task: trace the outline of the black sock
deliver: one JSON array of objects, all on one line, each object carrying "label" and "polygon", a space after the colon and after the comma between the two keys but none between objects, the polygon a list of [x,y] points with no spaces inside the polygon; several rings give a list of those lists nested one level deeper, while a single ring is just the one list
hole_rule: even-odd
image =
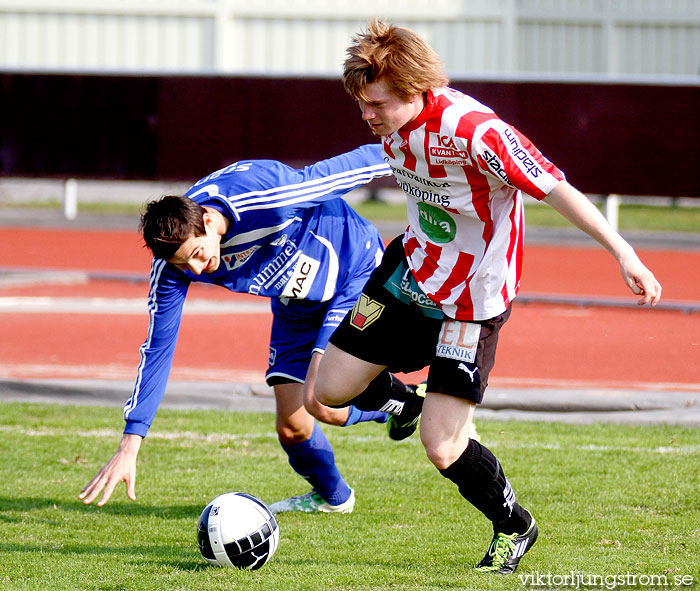
[{"label": "black sock", "polygon": [[382,411],[399,416],[403,413],[410,415],[421,408],[424,398],[415,394],[415,388],[405,384],[399,380],[388,371],[384,370],[371,382],[364,391],[354,398],[339,406],[338,408],[351,405],[363,411]]},{"label": "black sock", "polygon": [[499,462],[489,449],[474,440],[470,440],[467,448],[459,458],[447,468],[439,471],[442,475],[455,483],[463,497],[484,514],[494,524],[494,531],[505,533],[524,533],[529,526],[530,516],[519,504]]}]

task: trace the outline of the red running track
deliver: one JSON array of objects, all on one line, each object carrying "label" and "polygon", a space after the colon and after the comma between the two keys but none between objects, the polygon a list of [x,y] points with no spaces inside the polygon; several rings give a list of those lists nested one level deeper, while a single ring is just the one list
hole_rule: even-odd
[{"label": "red running track", "polygon": [[[629,309],[517,303],[510,320],[501,333],[497,361],[491,380],[493,386],[626,388],[700,391],[700,315],[640,308]],[[137,351],[146,336],[147,321],[144,313],[123,314],[26,311],[22,305],[7,311],[0,305],[0,378],[104,378],[133,379],[138,359]],[[55,269],[147,275],[151,260],[135,232],[14,228],[0,228],[0,269]],[[185,314],[171,378],[206,381],[260,381],[266,366],[270,315],[265,310],[250,314],[229,314],[222,316]],[[622,282],[615,261],[602,249],[531,245],[526,248],[521,293],[581,296],[599,296],[635,299]],[[144,302],[148,285],[116,281],[91,281],[67,285],[45,284],[14,288],[0,284],[0,303],[14,297],[19,305],[36,296],[51,297],[54,304],[73,298],[125,298],[133,302]],[[700,252],[639,250],[640,255],[662,283],[667,301],[700,301]],[[187,300],[216,300],[264,303],[263,299],[198,285],[193,288]]]}]

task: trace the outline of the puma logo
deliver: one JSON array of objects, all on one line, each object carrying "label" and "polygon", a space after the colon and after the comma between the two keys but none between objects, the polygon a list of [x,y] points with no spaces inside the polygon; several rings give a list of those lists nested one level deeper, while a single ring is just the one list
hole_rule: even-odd
[{"label": "puma logo", "polygon": [[477,366],[472,370],[469,369],[464,363],[460,362],[458,366],[458,369],[462,370],[469,374],[471,381],[474,382],[474,375],[478,370]]},{"label": "puma logo", "polygon": [[251,555],[257,560],[249,566],[248,565],[248,569],[253,570],[261,560],[265,560],[268,555],[268,553],[266,552],[260,556],[258,556],[253,552],[251,550]]}]

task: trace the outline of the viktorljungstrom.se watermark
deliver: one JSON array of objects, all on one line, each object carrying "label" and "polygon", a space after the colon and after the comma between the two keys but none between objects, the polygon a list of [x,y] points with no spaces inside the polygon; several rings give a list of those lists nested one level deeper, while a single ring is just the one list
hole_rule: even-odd
[{"label": "viktorljungstrom.se watermark", "polygon": [[610,590],[621,588],[667,588],[671,587],[680,588],[687,588],[695,586],[697,581],[693,575],[679,573],[651,575],[632,573],[600,575],[600,574],[583,573],[572,571],[566,574],[558,573],[534,571],[535,572],[518,574],[521,584],[529,588],[546,588],[591,589],[596,588]]}]

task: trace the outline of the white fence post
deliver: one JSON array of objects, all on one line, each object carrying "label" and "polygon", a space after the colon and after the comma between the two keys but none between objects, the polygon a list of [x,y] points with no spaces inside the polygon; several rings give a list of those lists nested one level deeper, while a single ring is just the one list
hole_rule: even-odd
[{"label": "white fence post", "polygon": [[605,217],[612,227],[617,231],[619,228],[619,214],[620,196],[616,194],[610,194],[603,197]]},{"label": "white fence post", "polygon": [[63,210],[65,218],[69,220],[73,220],[77,217],[78,199],[77,193],[78,185],[77,179],[72,178],[65,180],[63,202]]}]

